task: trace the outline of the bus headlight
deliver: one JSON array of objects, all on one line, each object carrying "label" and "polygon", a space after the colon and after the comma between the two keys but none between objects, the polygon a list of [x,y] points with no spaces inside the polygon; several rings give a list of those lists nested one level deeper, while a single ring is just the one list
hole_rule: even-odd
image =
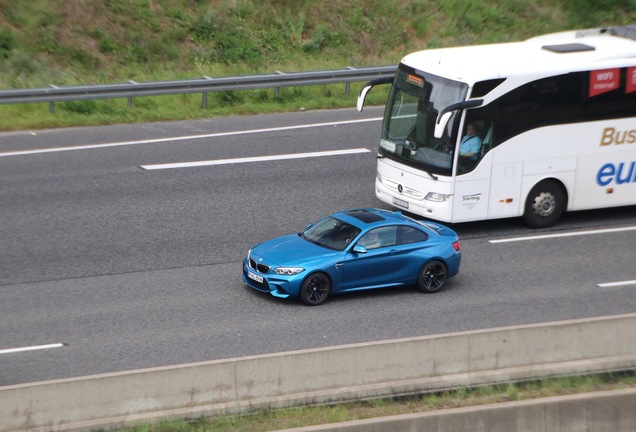
[{"label": "bus headlight", "polygon": [[382,183],[382,175],[381,177],[380,173],[376,173],[376,180],[380,183]]},{"label": "bus headlight", "polygon": [[426,195],[425,200],[436,202],[443,202],[448,201],[451,195],[444,194],[432,192],[430,192]]}]

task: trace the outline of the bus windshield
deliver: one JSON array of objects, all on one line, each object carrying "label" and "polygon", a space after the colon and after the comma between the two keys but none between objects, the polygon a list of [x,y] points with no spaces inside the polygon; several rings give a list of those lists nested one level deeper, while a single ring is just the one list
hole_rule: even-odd
[{"label": "bus windshield", "polygon": [[447,129],[441,138],[435,138],[433,133],[438,115],[443,109],[451,105],[465,100],[468,89],[467,84],[442,78],[400,65],[396,73],[394,83],[386,106],[379,154],[422,169],[435,178],[435,174],[450,176],[452,171],[454,144],[452,131],[456,112],[447,124]]}]

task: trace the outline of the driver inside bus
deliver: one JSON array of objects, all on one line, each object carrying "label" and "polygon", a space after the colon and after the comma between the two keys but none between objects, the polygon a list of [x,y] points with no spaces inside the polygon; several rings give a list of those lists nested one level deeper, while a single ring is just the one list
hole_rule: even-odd
[{"label": "driver inside bus", "polygon": [[466,129],[466,135],[462,139],[460,144],[459,155],[470,159],[475,161],[479,159],[479,155],[482,143],[480,136],[478,135],[478,131],[475,123],[468,123]]}]

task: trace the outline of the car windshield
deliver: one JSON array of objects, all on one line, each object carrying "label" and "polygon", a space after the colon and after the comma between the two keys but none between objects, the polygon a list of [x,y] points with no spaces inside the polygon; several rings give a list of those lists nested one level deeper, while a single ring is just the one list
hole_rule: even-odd
[{"label": "car windshield", "polygon": [[402,64],[396,74],[393,87],[386,106],[380,149],[381,154],[427,171],[432,174],[451,175],[454,148],[452,128],[455,123],[455,112],[448,123],[448,127],[441,138],[435,138],[433,134],[436,120],[441,111],[451,105],[465,100],[468,88],[467,84],[442,78],[406,67]]},{"label": "car windshield", "polygon": [[348,246],[355,237],[359,234],[361,230],[354,226],[333,217],[328,217],[323,219],[311,226],[301,234],[301,237],[310,242],[329,249],[342,251]]}]

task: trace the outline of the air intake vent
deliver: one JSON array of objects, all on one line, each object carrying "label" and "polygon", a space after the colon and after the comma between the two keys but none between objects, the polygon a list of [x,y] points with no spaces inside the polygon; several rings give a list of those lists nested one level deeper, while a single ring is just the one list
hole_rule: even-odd
[{"label": "air intake vent", "polygon": [[580,30],[576,32],[576,38],[596,37],[601,36],[607,35],[611,36],[627,38],[627,39],[636,40],[636,24],[629,25],[617,27],[597,28],[592,29]]},{"label": "air intake vent", "polygon": [[594,51],[595,49],[594,47],[589,45],[578,43],[567,43],[569,44],[564,44],[546,45],[541,48],[552,52],[559,53],[568,53],[590,51]]},{"label": "air intake vent", "polygon": [[615,27],[608,29],[610,33],[615,36],[622,37],[634,40],[636,40],[636,25],[626,25],[628,26]]}]

